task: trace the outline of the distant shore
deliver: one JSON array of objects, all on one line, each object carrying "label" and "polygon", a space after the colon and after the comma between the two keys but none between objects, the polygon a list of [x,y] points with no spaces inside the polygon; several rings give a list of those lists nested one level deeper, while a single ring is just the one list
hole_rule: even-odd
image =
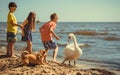
[{"label": "distant shore", "polygon": [[[44,75],[94,75],[92,74],[97,75],[120,75],[120,72],[116,70],[112,69],[108,69],[108,68],[104,66],[100,66],[93,64],[88,64],[83,62],[79,63],[78,62],[76,66],[73,66],[73,63],[72,66],[69,66],[67,62],[65,63],[67,64],[62,65],[62,66],[58,64],[54,63],[50,61],[51,57],[48,56],[49,63],[44,65],[26,66],[22,66],[21,63],[20,53],[19,51],[15,51],[15,53],[19,56],[16,58],[12,58],[8,57],[5,55],[6,49],[4,46],[0,48],[0,75],[8,74],[21,75],[41,75],[39,74]],[[59,60],[60,62],[64,59],[62,58],[58,58],[58,62]]]}]

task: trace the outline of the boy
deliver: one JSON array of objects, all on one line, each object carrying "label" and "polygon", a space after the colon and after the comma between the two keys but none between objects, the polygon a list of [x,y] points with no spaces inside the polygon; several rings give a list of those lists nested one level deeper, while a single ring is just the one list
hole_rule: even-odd
[{"label": "boy", "polygon": [[15,17],[14,13],[17,7],[16,3],[12,2],[10,2],[8,6],[9,10],[8,16],[7,19],[7,43],[8,41],[7,48],[7,56],[12,57],[16,57],[14,54],[14,44],[16,40],[16,38],[17,30],[18,26],[22,28],[22,26],[18,24],[17,23],[16,17]]},{"label": "boy", "polygon": [[[52,37],[55,37],[58,41],[60,39],[55,33],[54,31],[56,27],[56,22],[57,24],[58,17],[56,13],[52,13],[54,14],[51,14],[50,19],[50,21],[49,21],[43,25],[43,26],[39,28],[39,30],[41,34],[41,39],[47,53],[49,49],[54,49],[52,61],[56,63],[60,63],[56,61],[57,51],[58,53],[58,47],[56,43],[54,42]],[[46,59],[45,57],[45,62],[47,62]]]}]

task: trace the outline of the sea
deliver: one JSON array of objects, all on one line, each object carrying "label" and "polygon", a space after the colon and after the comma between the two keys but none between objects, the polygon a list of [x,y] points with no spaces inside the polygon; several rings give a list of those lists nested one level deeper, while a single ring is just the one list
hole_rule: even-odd
[{"label": "sea", "polygon": [[[54,41],[58,44],[59,48],[58,53],[58,57],[64,58],[64,54],[63,51],[65,47],[68,43],[67,38],[68,40],[68,34],[70,33],[74,33],[76,37],[78,45],[79,44],[87,44],[84,46],[80,48],[83,50],[83,54],[82,55],[77,61],[82,61],[91,62],[104,63],[120,69],[120,22],[58,22],[57,25],[55,32],[60,38],[60,40],[56,40],[54,37]],[[36,52],[40,50],[40,49],[44,49],[43,45],[42,44],[39,31],[39,27],[40,27],[45,23],[43,22],[36,24],[36,30],[32,33],[33,41],[33,51]],[[0,22],[0,42],[1,48],[3,45],[6,46],[6,22]],[[26,43],[21,41],[21,32],[19,27],[17,37],[17,42],[15,44],[15,49],[18,50],[22,50],[25,46],[26,48]],[[48,54],[52,56],[52,54],[53,50],[49,50]],[[71,39],[71,43],[73,42]],[[21,23],[20,21],[19,23]]]}]

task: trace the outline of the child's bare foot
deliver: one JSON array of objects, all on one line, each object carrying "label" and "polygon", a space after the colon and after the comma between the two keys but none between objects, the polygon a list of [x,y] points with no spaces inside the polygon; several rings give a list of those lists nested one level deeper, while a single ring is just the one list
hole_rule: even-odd
[{"label": "child's bare foot", "polygon": [[60,64],[59,62],[53,59],[51,61],[55,63]]},{"label": "child's bare foot", "polygon": [[16,58],[18,56],[13,55],[9,57],[13,58]]}]

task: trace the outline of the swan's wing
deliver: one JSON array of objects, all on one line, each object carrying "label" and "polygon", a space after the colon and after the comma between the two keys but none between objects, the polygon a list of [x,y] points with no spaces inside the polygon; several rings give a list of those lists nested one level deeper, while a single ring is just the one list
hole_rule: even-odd
[{"label": "swan's wing", "polygon": [[90,45],[88,44],[84,44],[86,43],[82,44],[78,44],[79,47],[85,47]]},{"label": "swan's wing", "polygon": [[78,46],[84,46],[86,44],[78,44]]}]

